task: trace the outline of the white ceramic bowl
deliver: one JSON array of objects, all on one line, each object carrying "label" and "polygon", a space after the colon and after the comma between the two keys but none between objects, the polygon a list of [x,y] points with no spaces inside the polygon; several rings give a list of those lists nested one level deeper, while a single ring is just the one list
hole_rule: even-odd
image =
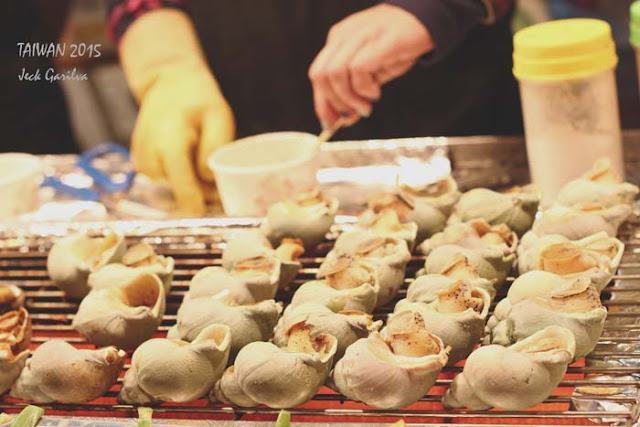
[{"label": "white ceramic bowl", "polygon": [[208,163],[215,176],[217,186],[225,213],[230,216],[263,216],[270,205],[281,200],[293,197],[297,192],[310,189],[317,185],[316,175],[319,165],[320,144],[316,135],[297,132],[275,132],[248,137],[222,147],[212,154]]},{"label": "white ceramic bowl", "polygon": [[38,198],[38,189],[42,179],[43,169],[42,162],[35,156],[24,153],[0,153],[0,219],[5,219],[34,210],[37,206]]}]

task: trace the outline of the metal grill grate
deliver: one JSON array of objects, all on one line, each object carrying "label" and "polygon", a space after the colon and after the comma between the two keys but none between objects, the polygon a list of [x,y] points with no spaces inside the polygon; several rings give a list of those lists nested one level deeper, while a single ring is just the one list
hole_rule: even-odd
[{"label": "metal grill grate", "polygon": [[[631,424],[637,421],[637,396],[640,389],[640,217],[634,216],[620,231],[620,237],[627,245],[620,269],[614,280],[602,293],[603,302],[609,312],[604,331],[594,352],[585,359],[572,365],[558,388],[545,402],[527,411],[481,411],[447,410],[440,403],[441,396],[461,366],[445,368],[434,388],[416,404],[399,411],[383,411],[371,409],[362,404],[350,401],[326,388],[321,389],[312,401],[291,411],[300,422],[391,422],[402,416],[409,422],[423,423],[500,424]],[[62,292],[49,281],[46,270],[46,257],[53,240],[43,234],[64,234],[69,230],[52,227],[39,231],[40,237],[0,235],[0,281],[17,284],[26,291],[26,304],[33,321],[33,349],[48,339],[61,338],[79,347],[93,347],[70,326],[78,303],[66,300]],[[110,227],[127,233],[129,243],[144,241],[155,246],[158,253],[174,257],[176,262],[173,286],[167,300],[167,312],[157,336],[163,336],[176,319],[176,312],[188,287],[189,280],[202,267],[219,264],[224,240],[238,228],[255,225],[253,220],[212,220],[175,224],[169,227],[148,223],[112,223]],[[154,416],[165,418],[217,419],[252,421],[274,419],[278,411],[263,407],[247,409],[211,404],[202,399],[188,404],[165,404],[155,409]],[[116,404],[119,382],[101,399],[83,405],[41,404],[50,415],[135,417],[135,407]],[[298,286],[314,277],[318,267],[332,244],[330,239],[302,258],[303,268],[289,291],[280,290],[276,298],[287,303]],[[4,395],[0,400],[0,408],[11,412],[19,410],[27,404]],[[406,276],[411,278],[424,262],[423,256],[413,256]],[[383,318],[393,309],[394,302],[376,312],[374,317]],[[84,227],[91,232],[102,232],[104,223]],[[336,232],[354,219],[341,216]],[[406,292],[402,290],[397,298],[403,298]],[[504,291],[496,299],[504,298]]]}]

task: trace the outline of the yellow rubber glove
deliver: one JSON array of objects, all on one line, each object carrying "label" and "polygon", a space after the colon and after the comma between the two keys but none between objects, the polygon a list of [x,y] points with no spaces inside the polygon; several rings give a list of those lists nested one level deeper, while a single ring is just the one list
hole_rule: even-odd
[{"label": "yellow rubber glove", "polygon": [[140,109],[132,138],[131,148],[133,163],[136,170],[158,181],[167,180],[172,189],[181,212],[196,215],[204,213],[205,197],[214,196],[213,185],[206,185],[213,183],[213,176],[206,164],[208,156],[221,145],[234,139],[235,125],[233,114],[206,62],[196,34],[189,17],[181,11],[173,9],[160,9],[145,14],[132,23],[125,33],[120,45],[120,57],[129,85],[140,105]]}]

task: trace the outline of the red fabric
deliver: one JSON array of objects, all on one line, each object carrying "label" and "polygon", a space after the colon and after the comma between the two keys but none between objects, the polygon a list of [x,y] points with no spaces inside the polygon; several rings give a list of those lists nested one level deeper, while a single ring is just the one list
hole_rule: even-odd
[{"label": "red fabric", "polygon": [[120,39],[130,24],[143,14],[153,10],[166,7],[175,8],[186,10],[186,4],[184,0],[107,0],[107,9],[108,17],[107,30],[109,37],[116,41]]},{"label": "red fabric", "polygon": [[496,14],[496,19],[498,20],[507,15],[514,6],[516,0],[490,0],[493,5],[495,14]]}]

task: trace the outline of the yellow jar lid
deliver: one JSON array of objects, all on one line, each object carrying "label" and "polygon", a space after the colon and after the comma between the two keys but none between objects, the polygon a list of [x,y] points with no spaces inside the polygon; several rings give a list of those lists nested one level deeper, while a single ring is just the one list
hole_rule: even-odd
[{"label": "yellow jar lid", "polygon": [[601,20],[580,18],[545,22],[524,29],[516,33],[514,37],[514,51],[513,56],[514,64],[513,73],[518,79],[548,81],[565,80],[586,77],[615,67],[618,60],[609,24]]}]

